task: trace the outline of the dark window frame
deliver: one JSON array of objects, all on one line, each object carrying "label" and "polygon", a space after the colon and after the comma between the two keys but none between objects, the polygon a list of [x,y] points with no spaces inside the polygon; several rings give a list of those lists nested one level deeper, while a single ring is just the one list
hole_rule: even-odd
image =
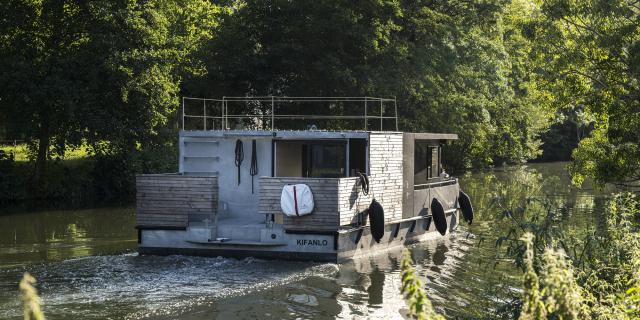
[{"label": "dark window frame", "polygon": [[[275,168],[277,165],[277,144],[290,142],[293,143],[302,143],[302,148],[301,156],[300,160],[302,165],[302,178],[336,178],[347,177],[349,176],[348,159],[349,145],[347,139],[283,139],[281,140],[274,140],[274,151],[272,154],[272,163]],[[312,155],[308,153],[309,146],[316,146],[318,145],[334,145],[341,146],[344,158],[343,165],[344,171],[339,176],[329,177],[314,177],[311,168],[311,174],[309,168],[313,160]]]},{"label": "dark window frame", "polygon": [[[414,139],[414,164],[413,168],[414,182],[414,187],[430,183],[438,179],[440,174],[442,165],[441,150],[441,144],[432,140],[420,139]],[[435,152],[436,159],[435,168],[434,166],[434,150]]]}]

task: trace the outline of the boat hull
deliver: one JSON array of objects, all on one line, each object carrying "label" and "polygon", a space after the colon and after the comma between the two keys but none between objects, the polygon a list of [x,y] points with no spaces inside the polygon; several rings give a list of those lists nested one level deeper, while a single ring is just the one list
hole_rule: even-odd
[{"label": "boat hull", "polygon": [[[331,231],[289,231],[277,228],[267,229],[262,229],[263,237],[260,242],[219,242],[204,240],[192,240],[191,231],[187,228],[171,230],[161,229],[140,229],[138,253],[145,255],[174,255],[219,256],[237,258],[253,257],[263,259],[274,259],[304,261],[333,262],[338,263],[384,252],[389,249],[424,241],[433,240],[443,237],[436,230],[430,216],[425,216],[386,224],[384,235],[379,242],[374,241],[369,226]],[[447,234],[457,229],[460,215],[459,210],[447,213]]]}]

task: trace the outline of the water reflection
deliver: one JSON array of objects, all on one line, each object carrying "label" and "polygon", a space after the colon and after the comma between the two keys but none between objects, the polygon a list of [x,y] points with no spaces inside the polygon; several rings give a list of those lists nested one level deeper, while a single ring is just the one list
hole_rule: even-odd
[{"label": "water reflection", "polygon": [[[19,318],[19,303],[16,297],[16,284],[22,272],[28,269],[38,277],[49,319],[64,319],[72,316],[89,319],[113,318],[198,319],[404,319],[406,305],[400,293],[399,263],[402,250],[395,250],[340,265],[273,261],[183,257],[141,257],[134,254],[112,255],[135,248],[134,216],[131,209],[109,209],[105,210],[57,212],[0,216],[0,224],[5,231],[0,236],[0,318]],[[503,248],[496,246],[496,240],[513,223],[504,212],[526,215],[551,205],[561,208],[556,225],[576,237],[595,228],[595,215],[605,206],[606,196],[589,189],[573,190],[563,164],[542,164],[463,175],[460,185],[472,198],[477,213],[472,226],[463,222],[459,230],[449,236],[409,247],[418,272],[437,311],[452,319],[491,318],[519,291],[521,274],[503,254]],[[533,212],[519,212],[524,205]]]},{"label": "water reflection", "polygon": [[133,208],[105,208],[85,210],[65,210],[0,214],[0,227],[3,231],[0,235],[0,268],[3,268],[38,262],[57,261],[86,256],[118,253],[135,249],[137,233],[134,228],[135,224],[135,217]]}]

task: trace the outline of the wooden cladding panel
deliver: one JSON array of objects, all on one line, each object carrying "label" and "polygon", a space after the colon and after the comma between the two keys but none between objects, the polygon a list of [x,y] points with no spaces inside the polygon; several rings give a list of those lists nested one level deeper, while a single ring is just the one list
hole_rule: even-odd
[{"label": "wooden cladding panel", "polygon": [[287,184],[304,184],[308,185],[312,192],[314,199],[314,209],[312,214],[299,217],[283,216],[283,224],[286,229],[309,230],[336,230],[340,222],[338,211],[338,186],[341,179],[335,178],[302,178],[282,177],[278,178],[266,177],[260,177],[259,206],[259,212],[265,214],[270,214],[283,215],[280,202],[282,189]]},{"label": "wooden cladding panel", "polygon": [[342,178],[318,178],[260,177],[259,206],[260,213],[282,215],[280,200],[282,188],[287,184],[305,184],[309,186],[314,196],[315,208],[312,214],[301,217],[283,217],[285,228],[290,229],[315,230],[336,230],[339,225],[347,225],[357,221],[357,214],[366,210],[369,206],[373,198],[380,202],[385,210],[385,220],[390,221],[402,219],[403,173],[403,135],[399,133],[371,133],[369,145],[370,167],[370,191],[366,196],[362,193],[358,178],[354,177]]},{"label": "wooden cladding panel", "polygon": [[153,175],[136,175],[137,201],[137,225],[155,227],[187,227],[189,214],[212,214],[217,211],[218,197],[218,184],[217,177],[205,176],[193,176],[152,174]]}]

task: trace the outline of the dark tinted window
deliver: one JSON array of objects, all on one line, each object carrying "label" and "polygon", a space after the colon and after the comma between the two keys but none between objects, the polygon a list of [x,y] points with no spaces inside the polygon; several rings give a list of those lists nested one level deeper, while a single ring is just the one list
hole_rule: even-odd
[{"label": "dark tinted window", "polygon": [[430,145],[429,141],[425,140],[415,140],[414,151],[414,185],[424,184],[427,183],[428,179],[434,178],[438,176],[439,164],[439,154],[438,147],[434,145]]},{"label": "dark tinted window", "polygon": [[366,173],[367,171],[366,161],[367,153],[367,143],[366,139],[350,139],[349,144],[349,170],[350,168],[349,176],[356,176],[356,173],[359,172]]},{"label": "dark tinted window", "polygon": [[346,154],[345,156],[346,148],[345,143],[334,143],[323,142],[319,143],[309,143],[304,145],[303,150],[303,176],[308,177],[313,177],[332,178],[345,176]]}]

